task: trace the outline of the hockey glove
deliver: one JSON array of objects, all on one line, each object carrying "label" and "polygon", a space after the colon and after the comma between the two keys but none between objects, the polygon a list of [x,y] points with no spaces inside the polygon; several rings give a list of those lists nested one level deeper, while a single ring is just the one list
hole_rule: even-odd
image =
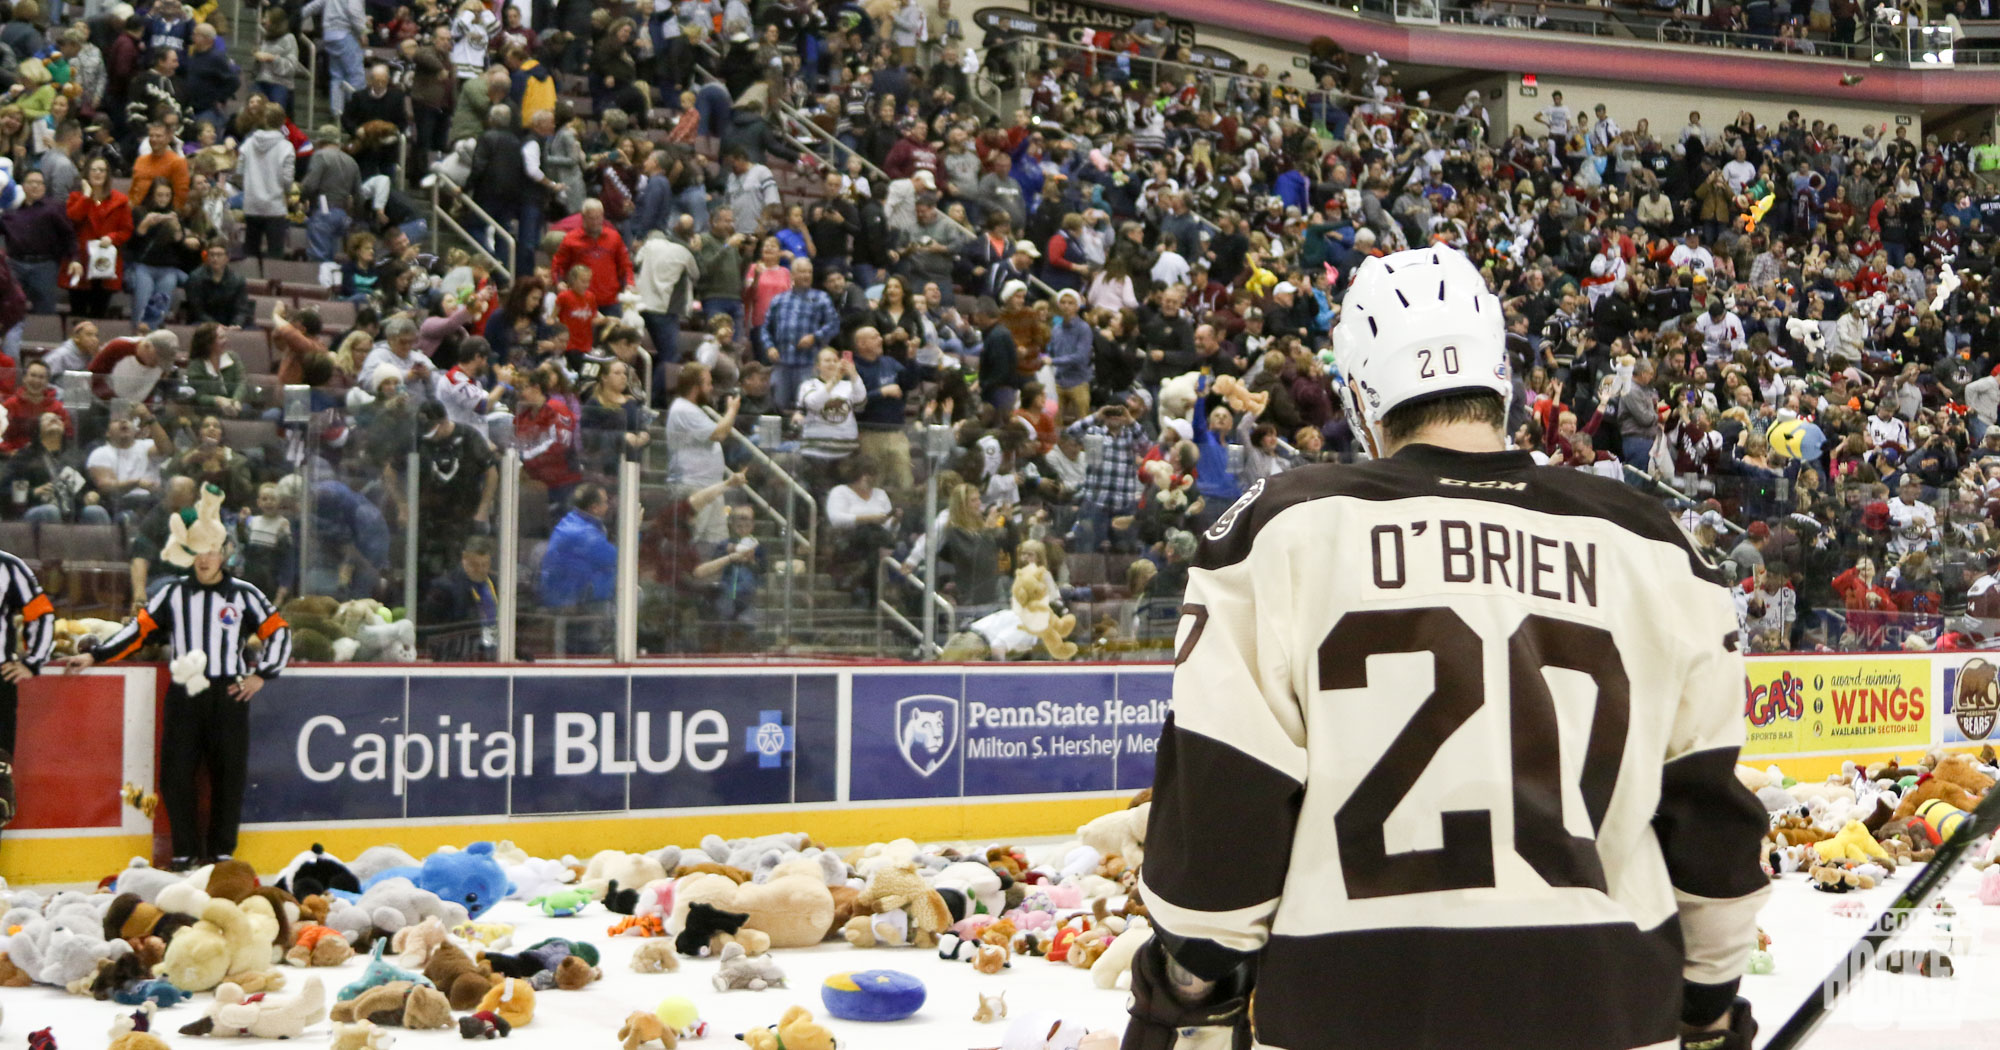
[{"label": "hockey glove", "polygon": [[1249,997],[1248,981],[1238,980],[1231,986],[1219,987],[1202,1003],[1190,1004],[1180,999],[1168,974],[1169,956],[1157,938],[1142,945],[1133,961],[1131,977],[1132,1002],[1130,1009],[1131,1019],[1121,1044],[1122,1050],[1247,1050],[1251,1045],[1248,1009]]},{"label": "hockey glove", "polygon": [[1695,1032],[1684,1030],[1681,1039],[1682,1050],[1752,1050],[1758,1026],[1751,1012],[1751,1003],[1740,996],[1735,999],[1729,1015],[1727,1028]]}]

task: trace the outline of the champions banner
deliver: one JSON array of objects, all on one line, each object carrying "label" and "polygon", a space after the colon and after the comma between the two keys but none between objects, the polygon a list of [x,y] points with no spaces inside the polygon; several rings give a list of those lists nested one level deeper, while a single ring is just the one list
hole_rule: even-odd
[{"label": "champions banner", "polygon": [[1774,656],[1749,659],[1744,706],[1747,739],[1744,750],[1745,758],[1858,750],[1926,749],[1931,745],[1937,694],[1932,682],[1933,658],[1922,656],[1855,655],[1849,656]]}]

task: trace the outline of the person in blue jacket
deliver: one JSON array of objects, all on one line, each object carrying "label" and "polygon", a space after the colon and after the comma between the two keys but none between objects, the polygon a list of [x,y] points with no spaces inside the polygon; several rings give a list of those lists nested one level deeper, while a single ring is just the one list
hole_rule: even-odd
[{"label": "person in blue jacket", "polygon": [[577,612],[592,604],[610,602],[614,597],[617,553],[607,535],[605,517],[611,504],[603,486],[587,483],[578,486],[572,497],[572,508],[554,528],[540,566],[540,596],[543,607],[555,612]]},{"label": "person in blue jacket", "polygon": [[[1217,399],[1212,409],[1202,410],[1208,399],[1198,399],[1191,415],[1194,442],[1199,455],[1196,471],[1196,492],[1205,502],[1198,522],[1204,529],[1243,494],[1242,484],[1230,467],[1229,445],[1240,440],[1242,430],[1230,408]],[[1254,415],[1246,413],[1245,422],[1254,423]],[[1203,393],[1207,394],[1207,384],[1203,383]]]}]

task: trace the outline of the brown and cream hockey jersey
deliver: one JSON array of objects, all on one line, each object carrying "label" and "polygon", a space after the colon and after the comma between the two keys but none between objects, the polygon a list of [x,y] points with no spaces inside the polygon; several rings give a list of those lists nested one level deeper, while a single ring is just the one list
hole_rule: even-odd
[{"label": "brown and cream hockey jersey", "polygon": [[1257,1045],[1284,1050],[1376,1046],[1412,1050],[1622,1050],[1677,1046],[1683,997],[1728,1003],[1754,941],[1754,917],[1768,889],[1758,861],[1765,812],[1736,779],[1744,676],[1736,616],[1727,589],[1659,503],[1623,485],[1578,472],[1536,467],[1527,453],[1463,454],[1419,444],[1381,462],[1297,469],[1259,482],[1205,534],[1187,589],[1177,641],[1173,712],[1161,740],[1143,883],[1147,905],[1171,945],[1214,958],[1255,956]]}]

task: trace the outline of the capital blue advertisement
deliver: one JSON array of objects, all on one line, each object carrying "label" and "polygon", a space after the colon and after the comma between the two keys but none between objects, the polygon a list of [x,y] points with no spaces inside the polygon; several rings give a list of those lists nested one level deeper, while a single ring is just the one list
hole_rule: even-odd
[{"label": "capital blue advertisement", "polygon": [[251,824],[553,816],[715,808],[1130,791],[1151,786],[1157,738],[1167,714],[1172,674],[1164,668],[1033,667],[1010,668],[753,669],[741,668],[296,669],[269,684],[252,708],[252,756],[244,819]]}]

